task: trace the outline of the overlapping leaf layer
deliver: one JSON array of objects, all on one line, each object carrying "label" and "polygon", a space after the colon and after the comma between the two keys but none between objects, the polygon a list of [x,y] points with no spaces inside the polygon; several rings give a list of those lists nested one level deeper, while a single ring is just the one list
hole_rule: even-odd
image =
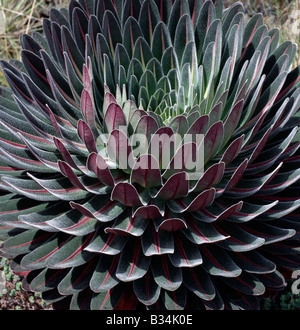
[{"label": "overlapping leaf layer", "polygon": [[[2,255],[12,258],[12,268],[17,273],[26,275],[23,284],[25,289],[43,293],[43,299],[58,308],[85,309],[131,309],[143,307],[149,309],[258,309],[260,297],[267,291],[283,289],[289,271],[300,268],[299,246],[300,136],[297,126],[300,122],[300,95],[299,68],[291,69],[298,46],[289,41],[279,44],[279,29],[268,30],[259,13],[246,22],[242,4],[238,3],[224,10],[222,1],[182,0],[72,0],[68,9],[51,9],[50,19],[44,19],[44,34],[22,35],[22,61],[2,62],[2,68],[10,88],[0,88],[0,234]],[[203,150],[204,174],[196,180],[190,180],[186,158],[179,169],[172,166],[182,155],[182,150]],[[161,164],[168,145],[161,140],[157,156],[151,147],[153,134],[164,137],[177,136],[169,168],[164,169]],[[144,134],[146,139],[137,149],[134,143],[135,134]],[[185,134],[193,135],[195,140],[184,143]],[[128,158],[121,157],[125,149]],[[140,165],[151,164],[148,168]]]}]

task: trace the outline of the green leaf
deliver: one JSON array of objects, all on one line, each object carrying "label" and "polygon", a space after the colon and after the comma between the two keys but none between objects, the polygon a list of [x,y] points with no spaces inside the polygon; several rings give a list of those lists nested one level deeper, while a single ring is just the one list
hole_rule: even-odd
[{"label": "green leaf", "polygon": [[161,256],[152,256],[151,267],[153,277],[156,283],[162,288],[169,291],[175,291],[179,288],[182,283],[183,277],[181,268],[177,268],[172,265],[167,256],[163,255]]},{"label": "green leaf", "polygon": [[151,263],[151,259],[149,257],[145,257],[142,251],[141,244],[139,239],[131,239],[127,244],[125,249],[122,251],[116,272],[116,277],[123,282],[133,281],[142,278],[146,274]]},{"label": "green leaf", "polygon": [[260,13],[258,13],[251,17],[251,18],[247,24],[245,25],[243,41],[243,48],[244,50],[242,56],[242,58],[245,53],[248,46],[249,47],[253,39],[256,32],[263,24],[263,15]]},{"label": "green leaf", "polygon": [[118,255],[123,249],[128,240],[128,236],[120,236],[113,233],[105,233],[102,227],[96,231],[96,232],[94,237],[90,244],[84,250],[89,251],[95,253],[99,253],[107,255]]},{"label": "green leaf", "polygon": [[46,233],[42,231],[38,230],[27,230],[5,241],[1,246],[1,250],[4,255],[11,258],[19,255],[28,253],[32,251],[39,246],[47,241],[51,237],[52,233]]},{"label": "green leaf", "polygon": [[251,234],[251,230],[247,231],[246,228],[239,227],[234,224],[230,224],[226,229],[223,225],[217,226],[216,228],[221,234],[226,234],[230,237],[228,239],[220,242],[218,244],[225,249],[230,251],[239,252],[251,251],[265,244],[265,239],[260,237],[255,234]]},{"label": "green leaf", "polygon": [[133,282],[133,289],[135,294],[140,302],[141,302],[145,305],[148,306],[152,305],[156,303],[160,296],[161,290],[160,286],[155,282],[151,273],[152,272],[147,272],[147,273],[144,277]]},{"label": "green leaf", "polygon": [[86,33],[87,35],[88,29],[88,19],[86,13],[78,7],[73,10],[72,16],[73,24],[73,33],[75,41],[83,57],[85,54],[85,45],[86,47],[85,38]]},{"label": "green leaf", "polygon": [[[193,87],[190,85],[197,86],[198,84],[198,73],[197,56],[195,43],[192,41],[187,44],[185,48],[183,56],[181,65],[182,67],[182,71],[183,73],[183,68],[188,64],[189,64],[190,78],[188,84],[184,85],[182,82],[182,87],[183,85],[188,92],[190,90],[186,87],[188,86]],[[193,101],[195,100],[190,100]]]},{"label": "green leaf", "polygon": [[[73,295],[72,296],[70,303],[70,309],[75,310],[89,310],[91,307],[91,303],[90,305],[92,295],[93,295],[92,291],[88,288],[85,289],[85,290],[78,292]],[[51,301],[51,300],[52,296],[50,299],[50,303]],[[58,292],[57,290],[57,294],[59,294]],[[44,293],[43,297],[45,295]]]},{"label": "green leaf", "polygon": [[59,284],[58,289],[59,293],[63,295],[73,295],[84,290],[89,287],[89,283],[91,279],[93,273],[98,259],[94,257],[92,260],[80,266],[72,268],[69,272]]},{"label": "green leaf", "polygon": [[110,290],[114,287],[120,282],[116,275],[116,271],[118,264],[120,256],[118,255],[114,256],[110,256],[101,254],[97,265],[94,271],[90,280],[90,286],[93,292],[99,293],[102,292],[106,292]]},{"label": "green leaf", "polygon": [[[152,48],[152,52],[155,58],[160,61],[162,57],[162,56],[166,50],[167,49],[172,46],[172,42],[170,34],[168,28],[164,22],[159,22],[155,28],[153,34]],[[168,3],[170,2],[163,1],[163,3]]]},{"label": "green leaf", "polygon": [[60,198],[54,196],[45,189],[43,188],[37,183],[35,181],[22,178],[15,178],[6,176],[2,176],[0,180],[6,184],[6,190],[9,191],[14,192],[18,192],[20,195],[28,197],[28,198],[36,200],[45,202],[48,201],[56,201]]},{"label": "green leaf", "polygon": [[117,75],[120,69],[120,67],[123,67],[125,71],[125,73],[127,73],[129,68],[130,63],[130,59],[128,53],[126,49],[122,44],[118,44],[116,47],[115,54],[114,65],[115,81],[119,80]]},{"label": "green leaf", "polygon": [[205,53],[207,46],[212,42],[216,43],[215,44],[216,49],[214,52],[215,56],[217,57],[215,67],[214,73],[214,77],[216,77],[219,72],[220,66],[221,57],[222,49],[222,29],[221,22],[218,18],[212,22],[211,23],[206,34],[203,46],[203,53]]},{"label": "green leaf", "polygon": [[284,41],[271,55],[273,56],[269,56],[269,57],[266,63],[266,68],[273,67],[280,57],[284,54],[288,55],[289,57],[289,63],[288,68],[291,64],[291,60],[293,63],[294,55],[294,50],[293,43],[290,41]]},{"label": "green leaf", "polygon": [[74,209],[61,215],[51,220],[47,221],[47,224],[61,232],[64,232],[71,235],[82,236],[89,234],[95,231],[100,224],[97,220],[91,217],[82,215],[78,210]]},{"label": "green leaf", "polygon": [[204,40],[211,22],[213,22],[216,18],[216,13],[214,5],[211,1],[205,1],[202,7],[201,8],[200,13],[198,19],[196,23],[195,37],[195,41],[198,48],[197,50],[198,52],[198,64],[200,64],[200,59],[201,59],[204,52],[203,46],[204,44]]},{"label": "green leaf", "polygon": [[206,134],[203,141],[204,145],[204,162],[206,163],[215,156],[219,151],[222,145],[224,136],[224,126],[222,121],[220,121],[212,125]]},{"label": "green leaf", "polygon": [[171,10],[168,22],[168,28],[170,32],[171,38],[174,41],[176,33],[176,29],[179,22],[182,16],[191,14],[190,13],[189,6],[186,0],[175,0]]},{"label": "green leaf", "polygon": [[91,301],[91,309],[94,310],[113,310],[117,305],[120,301],[123,295],[126,288],[127,287],[123,283],[119,283],[118,285],[111,289],[105,292],[98,293],[94,293],[92,298]]},{"label": "green leaf", "polygon": [[273,82],[266,90],[262,95],[257,105],[256,112],[257,113],[260,111],[264,112],[268,110],[274,103],[283,86],[287,76],[287,72],[282,72]]},{"label": "green leaf", "polygon": [[[66,119],[75,127],[78,120],[83,118],[82,114],[80,110],[80,106],[73,100],[73,102],[70,98],[66,97],[66,94],[59,87],[56,83],[52,76],[50,71],[47,71],[48,78],[52,89],[53,89],[54,95],[56,102],[60,109],[60,111],[63,115],[61,116]],[[76,138],[73,139],[76,140]]]},{"label": "green leaf", "polygon": [[43,244],[38,247],[31,252],[26,255],[22,258],[22,266],[27,269],[30,270],[42,269],[47,267],[47,259],[56,251],[58,247],[67,242],[67,235],[59,234],[54,234]]},{"label": "green leaf", "polygon": [[143,33],[141,29],[139,24],[135,18],[131,17],[129,17],[124,26],[123,38],[123,42],[122,43],[127,51],[130,58],[131,58],[134,51],[134,49],[136,42],[139,38],[139,37],[143,37]]},{"label": "green leaf", "polygon": [[125,25],[127,20],[133,18],[137,20],[138,20],[141,8],[141,5],[139,1],[135,2],[134,2],[131,0],[125,0],[124,4],[122,6],[122,26],[124,26]]},{"label": "green leaf", "polygon": [[110,61],[109,56],[106,54],[103,55],[104,61],[103,60],[104,65],[103,69],[104,75],[104,82],[105,84],[113,94],[116,92],[116,87],[114,79],[114,73],[113,75],[112,65]]},{"label": "green leaf", "polygon": [[142,76],[139,85],[140,83],[140,88],[145,87],[145,88],[147,91],[150,98],[156,91],[156,80],[153,73],[151,71],[147,70],[146,69],[144,73]]},{"label": "green leaf", "polygon": [[[57,179],[39,179],[34,176],[30,174],[28,174],[29,177],[36,182],[39,186],[43,187],[46,191],[48,191],[54,196],[59,199],[70,201],[74,200],[78,200],[84,198],[88,195],[88,191],[75,187],[70,182],[68,178],[62,177],[61,177]],[[91,185],[89,186],[95,185],[95,181],[93,180],[91,181],[88,179],[90,181],[86,186]]]},{"label": "green leaf", "polygon": [[298,168],[297,170],[284,173],[280,173],[275,176],[270,182],[265,181],[265,184],[260,191],[260,194],[275,194],[284,190],[290,186],[298,181],[300,176],[300,171]]},{"label": "green leaf", "polygon": [[270,52],[273,53],[278,47],[280,39],[280,32],[279,28],[275,27],[276,28],[271,29],[268,34],[271,38],[271,43]]},{"label": "green leaf", "polygon": [[256,276],[265,286],[273,289],[277,289],[281,290],[282,289],[286,286],[286,282],[285,279],[281,273],[277,270],[273,271],[273,272],[265,274],[257,274]]},{"label": "green leaf", "polygon": [[266,289],[264,285],[253,275],[246,272],[243,272],[239,277],[235,278],[226,279],[226,278],[222,279],[226,284],[244,294],[249,295],[259,296],[263,294],[264,293]]},{"label": "green leaf", "polygon": [[105,232],[110,233],[114,233],[118,235],[125,235],[123,236],[131,235],[135,237],[139,237],[142,236],[146,228],[148,223],[143,218],[135,216],[136,217],[134,217],[126,212],[125,212],[115,220],[114,224],[110,227],[105,228]]},{"label": "green leaf", "polygon": [[165,75],[168,75],[171,70],[174,69],[178,70],[179,66],[177,54],[174,48],[172,47],[170,47],[166,49],[166,50],[163,54],[161,64],[162,62],[162,65],[163,71]]},{"label": "green leaf", "polygon": [[172,264],[176,267],[181,268],[187,267],[189,268],[193,268],[197,266],[202,264],[203,261],[201,255],[199,251],[199,249],[195,248],[194,244],[188,240],[185,236],[181,235],[176,235],[174,241],[175,245],[175,249],[174,253],[169,255],[170,260]]},{"label": "green leaf", "polygon": [[[42,148],[42,146],[39,148],[36,147],[26,139],[23,136],[22,139],[26,145],[27,147],[31,152],[39,161],[45,165],[44,171],[47,172],[51,169],[56,172],[59,171],[58,161],[62,159],[60,159],[59,155],[53,152],[45,151]],[[1,147],[1,142],[0,145]]]},{"label": "green leaf", "polygon": [[47,205],[43,203],[38,203],[38,204],[34,201],[23,198],[11,197],[11,194],[6,195],[0,203],[1,210],[0,217],[0,223],[8,226],[15,227],[15,226],[20,228],[29,229],[28,225],[20,223],[19,218],[20,215],[24,215],[29,214],[33,212],[37,212],[44,209]]},{"label": "green leaf", "polygon": [[223,19],[223,36],[230,30],[232,21],[238,13],[244,12],[244,8],[242,4],[243,3],[237,2],[229,8],[229,10],[224,14]]},{"label": "green leaf", "polygon": [[211,245],[206,244],[199,247],[200,252],[203,258],[203,262],[202,266],[209,274],[214,276],[231,277],[237,277],[242,273],[242,269],[238,267],[224,250],[215,244]]},{"label": "green leaf", "polygon": [[80,51],[71,34],[67,27],[63,26],[62,29],[62,41],[63,51],[67,53],[79,77],[83,76],[82,75],[82,71],[83,65],[85,61],[83,56]]},{"label": "green leaf", "polygon": [[49,173],[53,172],[53,170],[48,168],[42,163],[34,157],[30,151],[22,146],[16,146],[12,144],[4,142],[5,141],[0,141],[0,149],[3,160],[5,159],[5,164],[13,166],[25,170]]},{"label": "green leaf", "polygon": [[68,272],[68,269],[62,270],[57,270],[45,268],[45,269],[40,272],[30,283],[29,287],[33,292],[37,292],[41,293],[55,289]]},{"label": "green leaf", "polygon": [[[81,80],[78,76],[71,62],[71,60],[69,56],[66,52],[64,52],[64,56],[67,76],[68,80],[68,82],[71,88],[75,99],[77,98],[78,99],[82,92],[84,87],[83,88],[83,84]],[[51,103],[51,108],[53,107]]]},{"label": "green leaf", "polygon": [[172,7],[172,3],[167,1],[161,0],[154,0],[155,4],[156,3],[158,10],[159,8],[160,18],[162,22],[167,23]]},{"label": "green leaf", "polygon": [[[192,21],[194,28],[195,28],[196,23],[200,13],[200,11],[203,5],[204,1],[202,0],[188,0],[190,9],[190,13]],[[223,11],[223,8],[220,10]]]},{"label": "green leaf", "polygon": [[148,257],[155,255],[159,255],[168,254],[174,253],[174,244],[173,233],[166,231],[161,231],[157,232],[154,227],[154,226],[149,224],[149,225],[144,233],[141,238],[143,253]]},{"label": "green leaf", "polygon": [[210,301],[215,297],[216,293],[216,291],[213,283],[210,277],[207,273],[202,267],[198,266],[199,267],[191,268],[184,268],[183,271],[183,282],[186,287],[192,292],[200,298],[206,301]]},{"label": "green leaf", "polygon": [[49,268],[56,269],[64,269],[70,267],[76,267],[85,264],[95,255],[87,251],[85,251],[85,247],[89,244],[94,234],[95,233],[89,234],[91,235],[81,237],[71,236],[66,243],[62,246],[47,259],[47,264]]},{"label": "green leaf", "polygon": [[150,47],[143,37],[139,37],[135,44],[135,46],[133,52],[133,58],[137,59],[141,64],[144,71],[148,63],[153,57],[153,55]]},{"label": "green leaf", "polygon": [[186,46],[190,41],[194,42],[194,30],[190,16],[186,14],[186,15],[182,16],[179,21],[176,30],[175,35],[174,46],[178,59],[179,63],[181,64],[184,52]]},{"label": "green leaf", "polygon": [[45,208],[39,211],[32,212],[29,214],[23,214],[19,216],[19,220],[24,223],[29,225],[32,227],[50,232],[57,232],[57,229],[50,227],[47,223],[47,221],[51,220],[70,210],[70,206],[67,203],[59,201],[61,202],[43,204],[44,207]]},{"label": "green leaf", "polygon": [[165,305],[168,310],[184,310],[187,300],[187,291],[185,287],[181,286],[178,290],[174,291],[169,291],[163,290],[162,295],[162,299]]},{"label": "green leaf", "polygon": [[231,256],[236,263],[243,269],[247,272],[249,273],[258,274],[266,274],[270,273],[274,271],[276,267],[274,263],[267,259],[261,254],[259,252],[253,251],[248,251],[250,252],[239,253],[235,253],[231,254]]},{"label": "green leaf", "polygon": [[187,221],[187,229],[183,229],[183,233],[192,243],[197,245],[209,243],[215,243],[219,242],[228,238],[228,236],[225,236],[219,233],[215,228],[213,224],[207,223],[205,222],[192,217],[193,216],[185,216],[185,220]]},{"label": "green leaf", "polygon": [[249,65],[247,70],[245,79],[248,80],[247,90],[246,94],[248,94],[251,89],[255,87],[258,82],[262,79],[264,79],[261,75],[266,62],[269,55],[270,45],[270,38],[266,36],[261,42],[257,48],[249,63]]},{"label": "green leaf", "polygon": [[100,23],[102,24],[104,20],[104,16],[106,11],[110,11],[114,16],[117,20],[118,16],[118,13],[116,9],[117,9],[112,0],[100,0],[95,3],[95,11],[96,17],[98,17]]},{"label": "green leaf", "polygon": [[139,23],[144,36],[146,42],[150,45],[152,44],[153,34],[153,32],[156,26],[160,21],[160,15],[157,7],[154,1],[152,0],[146,0],[142,3],[141,7],[139,19]]},{"label": "green leaf", "polygon": [[48,82],[44,64],[43,63],[42,59],[38,56],[31,52],[26,50],[23,50],[21,55],[22,57],[22,62],[23,62],[28,73],[32,79],[34,81],[38,82],[39,87],[43,90],[43,92],[47,95],[51,97],[52,94],[51,89]]},{"label": "green leaf", "polygon": [[241,100],[234,105],[229,114],[224,124],[224,132],[223,143],[222,147],[224,147],[228,142],[235,131],[237,127],[241,117],[243,109],[244,104],[244,100]]},{"label": "green leaf", "polygon": [[106,10],[103,17],[103,23],[102,28],[103,34],[105,38],[108,42],[108,44],[110,48],[111,53],[114,57],[115,51],[116,46],[119,42],[121,45],[122,41],[122,34],[120,28],[119,23],[116,18],[111,11],[107,10]]}]

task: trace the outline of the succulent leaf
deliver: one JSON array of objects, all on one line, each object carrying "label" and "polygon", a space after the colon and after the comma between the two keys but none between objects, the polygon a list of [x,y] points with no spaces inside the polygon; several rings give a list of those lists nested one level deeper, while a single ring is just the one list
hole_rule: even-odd
[{"label": "succulent leaf", "polygon": [[25,289],[41,292],[45,301],[53,304],[56,309],[204,309],[259,309],[259,299],[267,292],[282,290],[291,272],[300,268],[299,246],[300,188],[299,152],[300,68],[291,69],[298,47],[290,41],[281,42],[279,29],[268,30],[261,14],[255,14],[246,24],[243,5],[238,2],[226,9],[221,0],[138,0],[71,0],[68,9],[51,9],[49,18],[43,21],[44,34],[35,32],[21,37],[22,52],[21,61],[0,62],[9,87],[0,87],[0,241],[0,254],[12,259],[11,267],[15,273],[24,275],[23,285]]}]

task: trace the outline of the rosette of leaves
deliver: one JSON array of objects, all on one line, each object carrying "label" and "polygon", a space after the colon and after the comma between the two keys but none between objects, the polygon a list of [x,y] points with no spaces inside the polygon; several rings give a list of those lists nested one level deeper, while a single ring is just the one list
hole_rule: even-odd
[{"label": "rosette of leaves", "polygon": [[[260,297],[266,292],[283,289],[290,270],[299,269],[299,177],[299,135],[300,111],[299,68],[291,69],[298,47],[290,41],[279,44],[279,29],[268,30],[260,13],[246,22],[242,4],[238,2],[224,10],[222,1],[182,0],[167,1],[161,0],[82,0],[70,2],[69,9],[53,10],[43,24],[44,33],[21,36],[22,61],[2,62],[2,68],[10,88],[1,88],[0,109],[0,163],[1,179],[0,214],[1,254],[12,259],[12,268],[16,274],[26,275],[23,281],[24,289],[43,293],[43,299],[58,308],[83,309],[237,309],[258,309]],[[190,176],[188,159],[181,156],[184,149],[196,154],[202,150],[204,167],[197,180]],[[168,168],[162,168],[162,159],[169,146],[161,138],[158,151],[151,148],[153,135],[172,138],[176,137]],[[142,134],[147,138],[137,147],[134,142],[135,134]],[[182,159],[181,169],[173,166],[177,159]],[[194,138],[185,144],[187,133]],[[120,153],[126,150],[128,157],[124,159]]]}]

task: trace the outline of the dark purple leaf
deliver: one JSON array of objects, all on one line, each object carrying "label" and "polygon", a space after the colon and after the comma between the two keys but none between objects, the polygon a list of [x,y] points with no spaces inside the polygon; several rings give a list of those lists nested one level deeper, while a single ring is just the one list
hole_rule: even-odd
[{"label": "dark purple leaf", "polygon": [[188,176],[186,172],[182,172],[172,175],[167,181],[159,191],[156,195],[155,198],[159,198],[167,200],[171,200],[180,198],[184,197],[188,194],[189,188],[189,183]]},{"label": "dark purple leaf", "polygon": [[132,185],[128,183],[118,183],[114,188],[112,193],[111,198],[114,201],[118,201],[124,205],[133,207],[134,206],[138,206],[142,205],[139,195],[135,187]]},{"label": "dark purple leaf", "polygon": [[123,129],[127,127],[126,119],[123,111],[121,107],[115,103],[111,103],[108,107],[105,115],[104,120],[106,127],[107,132],[110,133],[115,129],[119,130],[123,128]]},{"label": "dark purple leaf", "polygon": [[162,182],[161,176],[158,164],[156,160],[153,156],[149,155],[141,155],[137,160],[132,170],[131,177],[131,182],[140,184],[142,187],[147,188],[151,188],[159,186],[161,186]]},{"label": "dark purple leaf", "polygon": [[118,168],[123,170],[126,172],[130,172],[130,169],[134,166],[135,162],[132,149],[127,135],[123,132],[118,130],[111,131],[111,133],[107,143],[107,152],[110,159],[118,165]]},{"label": "dark purple leaf", "polygon": [[66,163],[62,161],[58,161],[58,163],[60,170],[64,176],[66,176],[74,186],[82,190],[85,190],[85,188],[76,175],[70,166]]},{"label": "dark purple leaf", "polygon": [[215,164],[208,168],[203,175],[199,180],[196,185],[193,189],[194,192],[200,192],[211,187],[212,187],[218,183],[222,179],[224,172],[225,166],[224,162],[220,162],[220,163]]},{"label": "dark purple leaf", "polygon": [[223,142],[224,130],[223,122],[221,121],[220,121],[212,125],[206,134],[204,140],[204,162],[206,163],[217,154],[221,147]]},{"label": "dark purple leaf", "polygon": [[135,218],[136,217],[140,217],[146,219],[152,219],[161,217],[163,215],[159,209],[156,205],[149,205],[145,206],[142,206],[138,208],[137,209],[134,213]]},{"label": "dark purple leaf", "polygon": [[101,182],[109,186],[114,186],[114,179],[110,171],[104,158],[100,155],[95,153],[91,153],[88,159],[87,164],[88,169],[94,172],[98,178],[100,182]]},{"label": "dark purple leaf", "polygon": [[92,132],[87,123],[81,120],[79,120],[78,123],[78,134],[80,138],[85,144],[87,148],[90,153],[94,152],[97,153],[97,149],[96,144],[93,133]]}]

